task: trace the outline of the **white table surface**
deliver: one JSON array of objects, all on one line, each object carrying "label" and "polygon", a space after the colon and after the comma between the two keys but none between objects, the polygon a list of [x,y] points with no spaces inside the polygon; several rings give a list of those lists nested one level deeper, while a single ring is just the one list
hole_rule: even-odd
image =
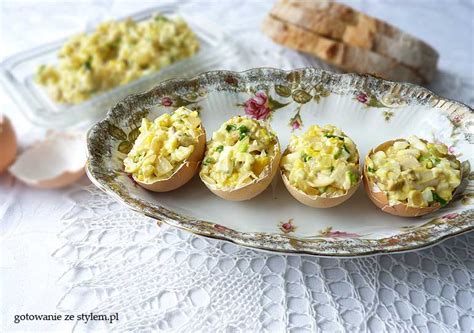
[{"label": "white table surface", "polygon": [[[13,180],[7,175],[1,175],[0,183],[0,332],[25,331],[63,331],[71,327],[63,322],[38,322],[13,325],[13,314],[36,313],[55,314],[57,301],[66,290],[55,283],[64,268],[51,257],[52,251],[60,245],[57,236],[60,218],[72,204],[64,195],[66,190],[40,190],[29,188]],[[472,86],[474,75],[474,3],[469,0],[436,1],[430,0],[361,0],[345,2],[396,25],[422,38],[439,50],[440,56],[439,67],[465,78]],[[0,4],[1,41],[0,60],[19,51],[66,36],[85,28],[86,22],[108,17],[118,16],[151,6],[154,2],[142,1],[92,1],[78,1],[65,3],[53,1],[30,1],[2,0]],[[217,1],[191,2],[188,6],[213,21],[221,24],[224,29],[230,32],[241,32],[233,35],[242,42],[250,35],[261,34],[258,28],[261,19],[271,6],[271,1],[239,1],[239,10],[233,10],[234,1]],[[0,89],[0,111],[6,113],[13,121],[22,147],[43,136],[45,131],[33,127],[26,121],[4,91]],[[473,106],[474,97],[472,93],[463,101]],[[80,184],[89,184],[84,176]],[[272,65],[263,59],[261,65]],[[246,68],[246,64],[241,64],[241,69]],[[456,92],[452,92],[452,97],[456,97]]]}]

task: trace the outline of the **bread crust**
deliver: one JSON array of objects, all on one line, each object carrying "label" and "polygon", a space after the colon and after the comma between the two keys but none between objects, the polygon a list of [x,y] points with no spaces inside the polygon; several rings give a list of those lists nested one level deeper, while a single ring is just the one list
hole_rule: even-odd
[{"label": "bread crust", "polygon": [[390,80],[399,81],[406,81],[414,83],[421,83],[422,79],[411,69],[393,60],[366,49],[346,44],[321,36],[310,31],[282,21],[269,14],[264,21],[262,27],[263,32],[271,38],[277,43],[315,56],[347,72],[368,73]]},{"label": "bread crust", "polygon": [[404,32],[397,28],[385,22],[360,12],[348,6],[330,1],[279,0],[269,14],[280,20],[313,32],[323,37],[372,51],[381,55],[392,59],[415,71],[422,78],[423,82],[430,82],[434,77],[439,55],[433,48],[421,40]]}]

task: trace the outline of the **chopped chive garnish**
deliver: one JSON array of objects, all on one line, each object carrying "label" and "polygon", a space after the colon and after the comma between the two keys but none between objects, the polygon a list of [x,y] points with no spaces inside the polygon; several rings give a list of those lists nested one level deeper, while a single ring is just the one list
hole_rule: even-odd
[{"label": "chopped chive garnish", "polygon": [[84,65],[85,69],[90,70],[88,71],[92,70],[92,57],[89,57],[84,63]]},{"label": "chopped chive garnish", "polygon": [[368,172],[373,172],[371,173],[375,172],[375,169],[371,167],[369,167],[367,168]]},{"label": "chopped chive garnish", "polygon": [[214,158],[210,157],[209,157],[205,159],[203,163],[205,165],[212,164],[210,163],[215,163],[215,162]]},{"label": "chopped chive garnish", "polygon": [[308,162],[311,158],[312,160],[312,156],[309,155],[305,153],[303,153],[302,152],[301,157],[304,162]]},{"label": "chopped chive garnish", "polygon": [[338,149],[338,152],[334,154],[334,158],[337,159],[341,156],[342,152],[341,148],[339,151]]},{"label": "chopped chive garnish", "polygon": [[351,184],[355,183],[359,180],[358,179],[357,175],[352,172],[349,172],[349,177]]},{"label": "chopped chive garnish", "polygon": [[249,129],[245,126],[243,125],[238,128],[239,134],[240,132],[239,140],[243,140],[247,135],[249,131]]},{"label": "chopped chive garnish", "polygon": [[244,133],[248,133],[249,131],[249,129],[244,125],[243,125],[238,128],[238,129],[241,134]]},{"label": "chopped chive garnish", "polygon": [[350,152],[346,145],[344,143],[343,148],[348,154],[350,154]]},{"label": "chopped chive garnish", "polygon": [[235,130],[236,128],[237,127],[233,124],[230,124],[226,126],[226,131],[229,132],[232,130]]},{"label": "chopped chive garnish", "polygon": [[169,20],[168,18],[162,15],[156,15],[154,19],[159,22],[160,21],[168,22]]},{"label": "chopped chive garnish", "polygon": [[324,137],[329,138],[337,138],[341,140],[345,140],[344,139],[343,137],[331,134],[324,134]]},{"label": "chopped chive garnish", "polygon": [[435,201],[439,203],[442,207],[446,205],[447,203],[447,201],[441,197],[434,191],[432,191],[433,199]]},{"label": "chopped chive garnish", "polygon": [[216,150],[218,152],[222,152],[224,148],[223,145],[221,145],[217,147]]}]

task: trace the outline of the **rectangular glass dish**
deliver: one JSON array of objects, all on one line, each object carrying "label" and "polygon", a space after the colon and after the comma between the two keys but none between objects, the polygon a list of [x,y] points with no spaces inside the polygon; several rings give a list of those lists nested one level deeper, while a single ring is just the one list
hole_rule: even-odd
[{"label": "rectangular glass dish", "polygon": [[18,53],[4,60],[0,65],[0,81],[20,109],[31,122],[39,126],[47,128],[60,128],[90,125],[97,120],[103,117],[109,108],[128,95],[148,90],[161,81],[172,78],[181,77],[189,77],[208,70],[217,69],[221,61],[232,55],[232,48],[226,41],[225,36],[218,27],[201,19],[197,19],[180,12],[179,8],[171,6],[158,6],[117,19],[123,20],[129,17],[138,22],[149,20],[158,12],[169,17],[181,16],[188,24],[196,35],[200,43],[200,50],[191,57],[174,63],[160,70],[129,83],[98,94],[79,104],[58,104],[50,98],[45,87],[41,86],[35,82],[37,68],[42,64],[57,63],[57,53],[68,39],[61,40]]}]

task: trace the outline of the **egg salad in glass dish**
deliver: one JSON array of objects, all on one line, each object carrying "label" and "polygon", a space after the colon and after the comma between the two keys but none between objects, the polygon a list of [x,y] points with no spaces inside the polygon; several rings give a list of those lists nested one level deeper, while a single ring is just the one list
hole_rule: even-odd
[{"label": "egg salad in glass dish", "polygon": [[361,176],[359,168],[359,154],[355,143],[340,129],[332,125],[326,125],[322,127],[313,124],[305,133],[299,136],[292,135],[289,144],[282,157],[280,164],[282,178],[289,192],[300,202],[311,207],[322,208],[332,207],[340,204],[349,198],[355,191],[360,184]]},{"label": "egg salad in glass dish", "polygon": [[237,116],[227,121],[212,135],[212,139],[208,142],[204,159],[201,167],[200,176],[205,185],[215,194],[227,200],[239,201],[251,199],[265,190],[271,182],[277,170],[280,157],[280,148],[278,139],[268,123],[241,116]]},{"label": "egg salad in glass dish", "polygon": [[184,20],[179,18],[172,19],[158,14],[152,19],[141,22],[136,22],[131,19],[120,21],[112,21],[101,23],[94,32],[80,34],[67,41],[58,53],[58,63],[54,65],[42,65],[37,69],[36,82],[46,87],[51,98],[55,101],[61,103],[77,104],[88,99],[93,95],[133,81],[143,76],[159,70],[175,62],[194,55],[199,50],[199,43],[197,37]]},{"label": "egg salad in glass dish", "polygon": [[180,187],[190,180],[197,172],[204,154],[206,137],[198,112],[182,107],[170,114],[166,113],[158,117],[153,121],[143,118],[139,129],[140,133],[133,145],[133,147],[124,160],[125,172],[129,173],[138,184],[147,189],[158,192],[167,192]]},{"label": "egg salad in glass dish", "polygon": [[364,182],[369,196],[374,203],[385,212],[395,215],[404,216],[421,216],[434,211],[446,205],[453,197],[454,192],[461,182],[461,164],[454,156],[449,154],[448,147],[444,144],[428,142],[415,136],[411,136],[406,139],[399,139],[383,143],[369,153],[365,159],[364,174]]}]

